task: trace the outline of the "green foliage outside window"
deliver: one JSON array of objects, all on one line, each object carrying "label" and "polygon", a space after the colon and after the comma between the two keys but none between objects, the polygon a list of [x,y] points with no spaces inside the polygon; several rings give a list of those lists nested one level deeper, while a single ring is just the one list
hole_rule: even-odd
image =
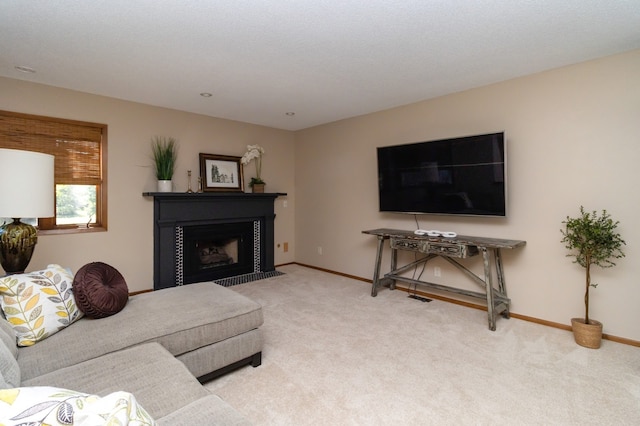
[{"label": "green foliage outside window", "polygon": [[58,225],[63,224],[87,224],[95,222],[96,212],[96,187],[93,185],[56,185],[56,222]]}]

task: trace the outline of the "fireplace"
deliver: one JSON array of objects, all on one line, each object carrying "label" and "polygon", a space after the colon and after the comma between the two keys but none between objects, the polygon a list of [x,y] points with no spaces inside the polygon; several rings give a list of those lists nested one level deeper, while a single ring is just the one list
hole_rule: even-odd
[{"label": "fireplace", "polygon": [[178,231],[183,234],[176,239],[183,242],[176,245],[177,257],[182,264],[177,266],[177,285],[211,280],[255,272],[259,272],[260,259],[259,230],[259,221],[246,222],[215,224],[180,227]]},{"label": "fireplace", "polygon": [[154,200],[154,289],[158,289],[249,274],[275,271],[274,260],[274,202],[276,197],[287,194],[209,193],[143,193]]}]

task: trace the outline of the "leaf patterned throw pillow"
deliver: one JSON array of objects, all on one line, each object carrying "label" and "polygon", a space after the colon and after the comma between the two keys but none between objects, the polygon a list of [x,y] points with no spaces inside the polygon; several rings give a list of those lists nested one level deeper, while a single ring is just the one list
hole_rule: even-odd
[{"label": "leaf patterned throw pillow", "polygon": [[59,265],[51,264],[44,270],[29,273],[9,275],[0,279],[0,303],[8,322],[12,325],[17,337],[17,345],[22,346],[30,346],[41,340],[58,332],[83,316],[82,312],[77,307],[72,290],[73,276],[68,270]]},{"label": "leaf patterned throw pillow", "polygon": [[156,426],[155,422],[144,408],[138,404],[136,399],[132,394],[122,391],[114,392],[103,397],[60,388],[48,387],[24,387],[0,390],[0,425],[48,425],[52,426],[85,425]]}]

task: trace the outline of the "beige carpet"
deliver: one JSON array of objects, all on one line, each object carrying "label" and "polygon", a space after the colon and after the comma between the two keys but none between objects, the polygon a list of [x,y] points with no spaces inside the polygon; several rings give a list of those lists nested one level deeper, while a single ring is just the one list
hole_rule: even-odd
[{"label": "beige carpet", "polygon": [[514,319],[499,318],[496,332],[488,331],[486,312],[436,300],[425,303],[408,298],[405,292],[382,289],[376,298],[369,297],[370,284],[296,265],[278,268],[287,274],[230,288],[263,304],[265,344],[262,367],[245,367],[207,384],[207,388],[219,395],[257,425],[640,425],[640,348],[607,341],[597,351],[576,346],[569,332]]}]

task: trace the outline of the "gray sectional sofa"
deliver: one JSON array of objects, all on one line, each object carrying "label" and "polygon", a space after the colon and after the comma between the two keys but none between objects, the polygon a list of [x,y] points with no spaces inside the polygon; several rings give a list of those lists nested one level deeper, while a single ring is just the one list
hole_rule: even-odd
[{"label": "gray sectional sofa", "polygon": [[82,318],[64,329],[32,346],[17,348],[12,327],[4,318],[0,318],[0,366],[2,370],[0,389],[41,386],[51,386],[102,396],[119,391],[132,393],[138,403],[161,425],[239,425],[250,424],[238,412],[218,397],[205,389],[201,383],[244,364],[260,365],[263,342],[260,327],[263,322],[262,310],[259,304],[233,291],[210,282],[206,282],[171,288],[132,296],[123,310],[115,315],[99,319]]}]

